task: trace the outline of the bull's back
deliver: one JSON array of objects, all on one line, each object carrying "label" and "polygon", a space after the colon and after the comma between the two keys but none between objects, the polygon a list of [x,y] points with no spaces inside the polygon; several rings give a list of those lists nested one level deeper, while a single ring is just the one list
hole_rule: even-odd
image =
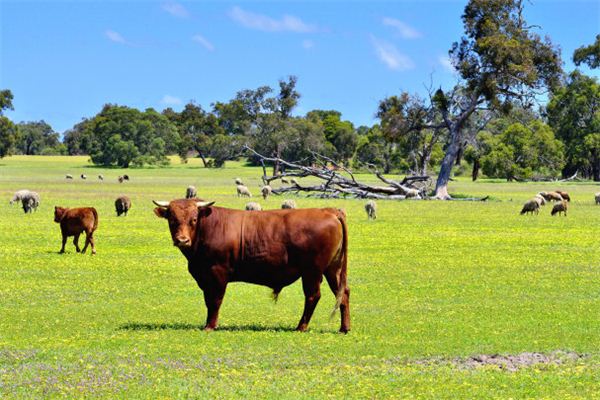
[{"label": "bull's back", "polygon": [[88,232],[92,232],[98,227],[98,215],[96,209],[92,207],[86,207],[82,208],[76,208],[68,209],[61,221],[61,228],[70,234],[77,234],[84,231]]},{"label": "bull's back", "polygon": [[237,270],[240,280],[263,284],[270,286],[284,286],[315,269],[322,273],[339,252],[341,248],[343,235],[343,228],[334,209],[298,209],[296,210],[277,210],[254,213],[244,222],[243,246]]}]

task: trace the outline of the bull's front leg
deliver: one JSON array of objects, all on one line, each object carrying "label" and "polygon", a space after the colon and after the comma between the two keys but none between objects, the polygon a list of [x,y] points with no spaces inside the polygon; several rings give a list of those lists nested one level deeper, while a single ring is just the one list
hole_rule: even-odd
[{"label": "bull's front leg", "polygon": [[222,303],[225,292],[226,287],[226,283],[222,284],[214,282],[214,287],[212,284],[207,287],[203,288],[205,304],[207,308],[207,315],[206,324],[204,328],[205,331],[211,331],[217,328],[219,310]]},{"label": "bull's front leg", "polygon": [[61,250],[58,252],[61,253],[61,254],[65,252],[65,247],[67,240],[67,235],[64,233],[62,233],[62,243]]}]

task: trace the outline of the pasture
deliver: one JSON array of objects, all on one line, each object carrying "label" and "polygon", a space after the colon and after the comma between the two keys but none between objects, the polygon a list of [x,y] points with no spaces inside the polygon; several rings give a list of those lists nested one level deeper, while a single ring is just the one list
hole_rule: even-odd
[{"label": "pasture", "polygon": [[[202,331],[206,313],[200,290],[188,272],[185,259],[171,243],[167,223],[154,215],[151,199],[167,200],[184,197],[187,185],[196,185],[199,197],[241,210],[248,200],[236,198],[234,177],[241,177],[264,209],[279,208],[283,197],[258,198],[261,170],[229,162],[224,169],[203,169],[196,159],[183,166],[176,159],[170,167],[126,170],[132,180],[119,185],[116,178],[125,170],[93,168],[86,157],[14,157],[0,160],[0,398],[81,397],[128,398],[525,398],[594,398],[600,394],[600,210],[592,197],[600,188],[592,183],[562,183],[573,199],[568,217],[551,217],[548,204],[537,216],[519,216],[522,203],[540,190],[556,190],[556,184],[539,183],[471,182],[464,178],[450,184],[451,193],[493,196],[490,202],[378,201],[378,219],[368,222],[361,200],[325,200],[294,197],[299,207],[337,206],[347,210],[349,233],[349,275],[352,330],[348,335],[338,334],[339,314],[329,319],[335,298],[323,282],[322,297],[306,334],[293,331],[302,313],[303,295],[299,281],[283,290],[275,304],[268,288],[244,283],[230,283],[220,314],[220,330],[208,333]],[[76,254],[71,241],[61,256],[59,225],[53,222],[53,206],[96,206],[100,217],[96,256]],[[479,366],[468,357],[486,354],[516,355],[525,352],[540,352],[550,357],[550,362],[506,368],[490,365]],[[41,206],[35,213],[26,216],[18,205],[7,205],[14,191],[25,188],[40,192]],[[116,218],[114,199],[123,193],[132,199],[130,215]],[[75,177],[71,182],[63,178],[68,172]],[[85,182],[77,177],[83,172],[89,177]]]}]

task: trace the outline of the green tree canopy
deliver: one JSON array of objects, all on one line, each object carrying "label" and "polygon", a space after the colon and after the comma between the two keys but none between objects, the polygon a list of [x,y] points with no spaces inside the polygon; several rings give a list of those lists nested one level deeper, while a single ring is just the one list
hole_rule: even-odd
[{"label": "green tree canopy", "polygon": [[574,63],[578,66],[582,64],[587,64],[591,68],[596,68],[600,67],[600,35],[597,35],[594,43],[588,46],[583,46],[575,50],[573,57]]},{"label": "green tree canopy", "polygon": [[27,122],[22,122],[17,125],[17,136],[15,145],[17,152],[26,155],[36,155],[49,152],[47,151],[55,149],[56,153],[60,153],[59,146],[61,146],[59,139],[59,134],[55,132],[49,124],[42,120],[43,121]]},{"label": "green tree canopy", "polygon": [[529,27],[523,15],[523,2],[519,0],[470,0],[466,7],[462,16],[465,35],[459,42],[454,43],[449,53],[451,61],[461,77],[461,88],[447,93],[439,89],[433,97],[433,103],[441,113],[445,126],[449,132],[449,140],[436,185],[436,198],[448,198],[447,186],[453,164],[463,143],[463,127],[473,112],[484,107],[494,110],[507,112],[515,100],[527,105],[541,90],[555,87],[559,84],[561,73],[561,62],[559,52],[548,40],[544,40]]},{"label": "green tree canopy", "polygon": [[563,165],[563,144],[556,139],[551,128],[539,120],[535,120],[527,126],[520,123],[515,123],[507,127],[502,134],[497,136],[489,135],[485,139],[491,151],[486,155],[482,157],[482,172],[489,177],[511,180],[530,179],[536,177],[557,177]]},{"label": "green tree canopy", "polygon": [[88,153],[95,164],[108,166],[113,165],[127,167],[131,165],[160,164],[168,163],[167,154],[176,152],[179,148],[179,136],[176,126],[165,116],[152,109],[148,109],[143,112],[129,107],[108,104],[104,106],[101,112],[84,124],[81,136],[89,137]]},{"label": "green tree canopy", "polygon": [[578,171],[584,176],[592,176],[595,182],[600,180],[600,85],[596,78],[587,76],[578,71],[574,71],[569,76],[565,86],[555,90],[547,107],[547,111],[549,123],[555,131],[558,138],[562,140],[566,148],[566,164],[562,175],[571,175]]},{"label": "green tree canopy", "polygon": [[5,110],[8,109],[12,110],[13,108],[12,102],[13,98],[12,92],[9,90],[2,90],[0,93],[0,158],[1,158],[9,154],[15,142],[17,130],[13,122],[3,115]]}]

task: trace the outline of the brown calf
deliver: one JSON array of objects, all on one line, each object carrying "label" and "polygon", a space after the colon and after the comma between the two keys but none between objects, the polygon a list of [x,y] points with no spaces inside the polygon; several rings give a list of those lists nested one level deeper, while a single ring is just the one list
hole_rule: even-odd
[{"label": "brown calf", "polygon": [[98,215],[96,209],[92,207],[78,208],[66,208],[55,206],[55,212],[54,221],[60,224],[62,236],[62,245],[60,253],[64,253],[66,241],[69,236],[75,236],[73,241],[77,252],[81,252],[78,244],[78,240],[81,233],[85,231],[86,237],[85,245],[81,253],[85,253],[88,245],[91,244],[92,251],[92,255],[96,253],[93,235],[98,226]]}]

